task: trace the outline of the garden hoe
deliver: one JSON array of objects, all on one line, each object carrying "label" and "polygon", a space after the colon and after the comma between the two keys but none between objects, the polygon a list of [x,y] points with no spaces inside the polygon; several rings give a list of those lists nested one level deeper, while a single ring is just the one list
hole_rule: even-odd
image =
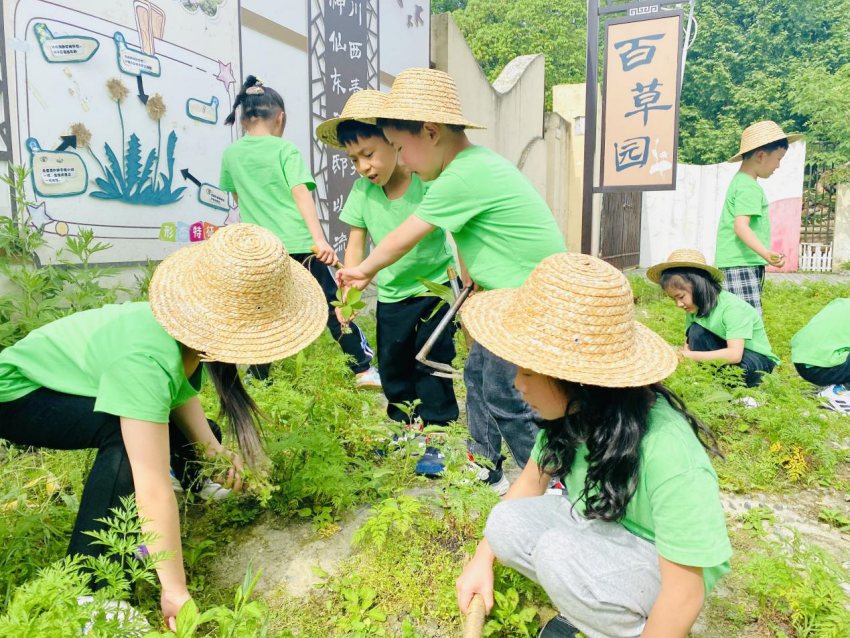
[{"label": "garden hoe", "polygon": [[452,304],[448,311],[443,317],[432,334],[415,357],[417,361],[436,370],[432,374],[436,376],[453,379],[462,377],[461,373],[449,364],[428,360],[427,357],[436,341],[454,318],[461,306],[468,297],[472,290],[472,283],[462,289]]},{"label": "garden hoe", "polygon": [[463,638],[481,638],[483,633],[483,629],[485,622],[486,610],[483,597],[479,594],[475,594],[472,599],[469,605],[464,624],[464,629]]}]

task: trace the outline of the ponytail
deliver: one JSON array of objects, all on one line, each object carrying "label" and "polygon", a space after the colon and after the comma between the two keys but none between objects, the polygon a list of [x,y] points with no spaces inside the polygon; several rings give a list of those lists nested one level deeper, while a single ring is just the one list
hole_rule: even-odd
[{"label": "ponytail", "polygon": [[232,112],[224,119],[224,124],[231,125],[235,124],[237,107],[242,107],[242,120],[248,120],[253,118],[268,119],[275,117],[278,112],[285,112],[285,106],[282,96],[272,88],[264,86],[263,82],[255,76],[249,75],[246,79],[235,99]]},{"label": "ponytail", "polygon": [[260,420],[265,418],[242,384],[235,364],[216,362],[205,362],[205,368],[213,382],[220,404],[220,416],[224,416],[236,436],[239,448],[249,466],[253,468],[259,468],[266,460],[261,440]]}]

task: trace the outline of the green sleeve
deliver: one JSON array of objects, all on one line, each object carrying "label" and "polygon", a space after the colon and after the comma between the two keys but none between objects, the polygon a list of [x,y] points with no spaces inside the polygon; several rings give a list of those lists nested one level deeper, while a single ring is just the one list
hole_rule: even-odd
[{"label": "green sleeve", "polygon": [[728,341],[731,339],[752,339],[754,332],[754,316],[755,312],[753,309],[752,314],[748,311],[752,309],[749,305],[743,306],[747,302],[742,302],[742,306],[730,305],[724,308],[715,310],[722,312],[722,324],[725,330],[725,334],[720,336]]},{"label": "green sleeve", "polygon": [[708,469],[700,467],[686,470],[665,480],[654,488],[649,494],[652,517],[654,524],[655,542],[658,554],[668,560],[686,566],[707,568],[719,565],[729,559],[732,554],[716,478]]},{"label": "green sleeve", "polygon": [[222,157],[220,173],[219,186],[221,189],[227,192],[236,192],[236,188],[229,170],[228,168],[227,155],[226,152]]},{"label": "green sleeve", "polygon": [[173,398],[176,394],[176,390],[173,386],[171,376],[155,359],[147,354],[138,352],[129,354],[118,359],[100,379],[94,410],[118,416],[158,423],[168,423]]},{"label": "green sleeve", "polygon": [[456,175],[450,174],[439,177],[432,183],[414,214],[418,218],[428,223],[452,232],[459,232],[470,219],[480,213],[480,208],[477,203],[477,199],[471,192],[464,180]]},{"label": "green sleeve", "polygon": [[314,179],[301,154],[293,145],[282,150],[280,158],[282,171],[289,190],[299,185],[304,184],[310,190],[314,190],[316,186]]},{"label": "green sleeve", "polygon": [[354,184],[340,214],[339,219],[342,222],[358,228],[367,228],[364,218],[363,211],[367,201],[361,180],[357,180]]},{"label": "green sleeve", "polygon": [[544,451],[547,442],[547,438],[544,430],[540,429],[538,432],[533,449],[530,454],[530,458],[540,467],[540,461]]},{"label": "green sleeve", "polygon": [[734,217],[743,216],[761,216],[763,212],[763,201],[764,195],[760,186],[757,183],[753,182],[743,187],[739,188],[735,195],[732,213]]}]

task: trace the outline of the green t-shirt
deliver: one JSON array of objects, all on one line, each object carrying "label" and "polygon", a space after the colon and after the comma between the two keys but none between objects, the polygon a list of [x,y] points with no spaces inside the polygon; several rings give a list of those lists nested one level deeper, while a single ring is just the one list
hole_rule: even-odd
[{"label": "green t-shirt", "polygon": [[686,330],[694,323],[698,324],[724,340],[744,339],[744,348],[766,356],[778,364],[780,359],[773,353],[767,336],[762,318],[752,306],[735,295],[725,290],[721,290],[715,307],[706,317],[699,317],[694,313],[686,313]]},{"label": "green t-shirt", "polygon": [[451,232],[461,257],[474,281],[485,290],[519,287],[541,260],[552,254],[566,250],[563,237],[548,206],[525,176],[509,161],[490,149],[473,145],[461,151],[432,183],[422,202],[414,214],[421,220]]},{"label": "green t-shirt", "polygon": [[123,417],[160,423],[168,422],[170,411],[195,396],[200,388],[202,367],[193,375],[191,381],[186,377],[179,344],[157,323],[147,302],[112,305],[81,312],[59,319],[32,332],[23,339],[0,352],[0,402],[13,401],[41,387],[68,394],[96,398],[94,410]]},{"label": "green t-shirt", "polygon": [[[427,289],[418,281],[419,277],[441,284],[447,281],[447,267],[454,265],[453,256],[448,246],[445,231],[437,229],[422,240],[397,262],[379,272],[376,279],[379,301],[391,303],[426,293]],[[358,179],[353,186],[339,219],[352,226],[366,229],[375,244],[379,242],[412,214],[423,198],[426,188],[418,176],[413,175],[409,188],[401,198],[389,200],[381,187],[364,178]]]},{"label": "green t-shirt", "polygon": [[[665,398],[659,395],[650,411],[648,428],[641,444],[637,489],[627,505],[622,523],[630,532],[655,544],[658,554],[668,560],[683,565],[702,568],[706,592],[710,592],[716,583],[730,568],[729,562],[732,552],[719,493],[717,477],[705,451],[684,417],[670,406]],[[586,444],[580,444],[572,468],[567,477],[562,477],[568,496],[579,513],[585,512],[585,499],[580,499],[588,469]],[[546,443],[546,430],[540,430],[530,457],[540,466]]]},{"label": "green t-shirt", "polygon": [[791,362],[826,368],[842,365],[850,355],[850,298],[840,298],[832,301],[819,312],[800,330],[791,339]]},{"label": "green t-shirt", "polygon": [[771,249],[771,234],[768,202],[764,191],[754,178],[742,172],[738,172],[734,177],[727,191],[717,233],[715,265],[721,268],[741,266],[755,266],[766,265],[766,261],[745,244],[736,234],[734,228],[735,217],[750,216],[749,226],[765,248]]},{"label": "green t-shirt", "polygon": [[237,193],[241,220],[259,225],[273,232],[282,242],[290,254],[310,253],[314,242],[306,224],[295,204],[291,191],[295,186],[303,184],[312,191],[317,186],[302,156],[296,147],[288,141],[271,135],[259,136],[246,135],[229,146],[224,152],[221,165],[220,186],[224,191]]}]

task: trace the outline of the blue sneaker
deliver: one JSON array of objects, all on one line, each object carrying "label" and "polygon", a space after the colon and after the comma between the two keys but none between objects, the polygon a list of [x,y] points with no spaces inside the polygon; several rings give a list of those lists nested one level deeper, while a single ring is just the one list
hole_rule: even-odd
[{"label": "blue sneaker", "polygon": [[419,459],[415,467],[415,474],[428,477],[435,477],[441,475],[445,469],[445,457],[438,449],[432,446],[427,446],[424,452]]}]

